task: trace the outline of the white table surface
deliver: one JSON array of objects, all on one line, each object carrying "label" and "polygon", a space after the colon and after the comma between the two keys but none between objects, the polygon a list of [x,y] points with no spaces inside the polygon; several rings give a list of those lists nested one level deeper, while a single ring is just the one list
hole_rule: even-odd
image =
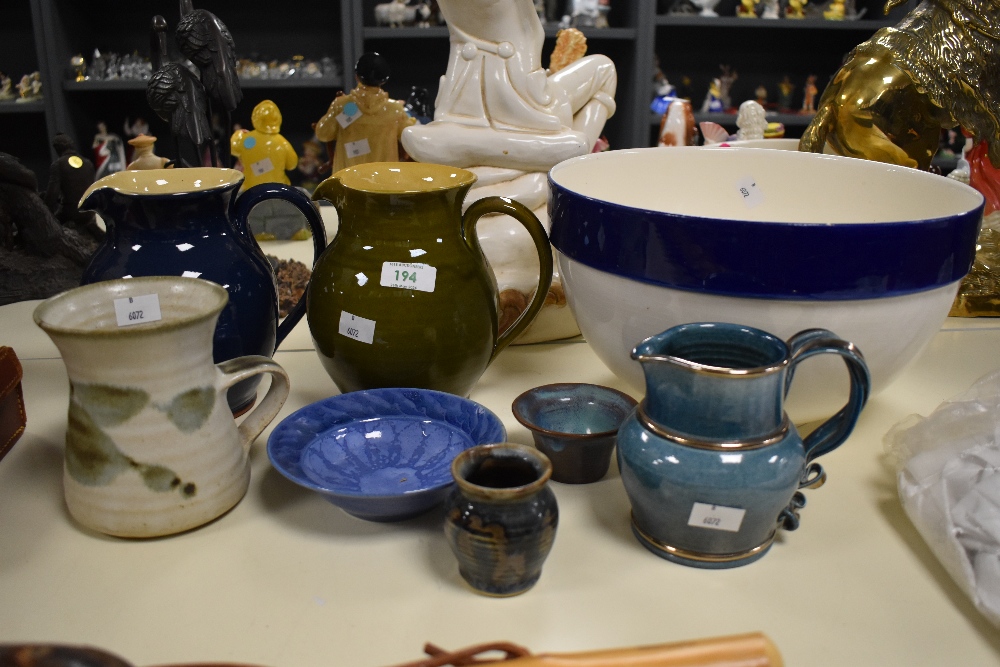
[{"label": "white table surface", "polygon": [[[426,640],[452,649],[483,641],[507,639],[539,651],[568,651],[659,643],[761,630],[772,637],[790,666],[1000,665],[1000,632],[987,623],[949,578],[905,516],[896,496],[894,475],[884,462],[882,438],[892,425],[912,413],[926,414],[1000,364],[1000,320],[949,320],[922,355],[893,384],[869,403],[848,443],[821,460],[830,477],[824,488],[808,491],[799,531],[783,533],[762,561],[740,568],[718,571],[692,569],[662,560],[639,546],[629,530],[629,504],[615,466],[601,482],[583,486],[552,484],[561,509],[557,539],[539,582],[529,593],[510,599],[481,598],[463,585],[441,529],[442,510],[394,525],[359,521],[282,477],[268,463],[265,448],[269,428],[252,448],[252,483],[244,500],[228,514],[200,529],[168,538],[132,541],[96,535],[72,522],[63,503],[61,483],[68,385],[59,354],[29,317],[37,301],[0,307],[0,345],[12,345],[23,363],[28,425],[25,435],[0,465],[0,643],[36,641],[91,644],[113,651],[138,665],[190,661],[237,661],[277,667],[385,666],[419,658]],[[529,433],[512,418],[509,405],[515,396],[530,387],[554,381],[588,381],[626,389],[580,339],[567,342],[511,347],[488,369],[471,395],[502,417],[512,442],[530,443]],[[337,391],[318,362],[303,321],[275,357],[292,377],[292,393],[278,418]]]}]

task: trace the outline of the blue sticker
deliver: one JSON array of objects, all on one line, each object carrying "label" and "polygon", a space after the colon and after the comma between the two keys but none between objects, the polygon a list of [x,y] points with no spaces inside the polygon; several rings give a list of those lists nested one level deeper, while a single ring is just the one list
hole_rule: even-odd
[{"label": "blue sticker", "polygon": [[250,136],[245,139],[243,143],[244,148],[248,149],[252,149],[256,145],[256,141],[255,137]]},{"label": "blue sticker", "polygon": [[343,111],[346,116],[351,117],[355,116],[359,111],[357,104],[354,102],[348,102],[344,107]]}]

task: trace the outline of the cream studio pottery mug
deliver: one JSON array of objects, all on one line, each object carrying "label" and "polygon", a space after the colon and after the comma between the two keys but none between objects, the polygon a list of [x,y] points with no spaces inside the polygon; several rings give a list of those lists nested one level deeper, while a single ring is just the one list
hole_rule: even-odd
[{"label": "cream studio pottery mug", "polygon": [[[250,479],[249,446],[278,413],[289,392],[288,374],[277,364],[263,356],[245,356],[213,364],[213,338],[218,317],[229,301],[225,288],[204,280],[169,276],[111,280],[76,288],[50,298],[35,308],[34,321],[50,336],[63,357],[71,385],[64,465],[64,492],[71,515],[84,526],[106,534],[124,537],[153,537],[176,533],[205,524],[235,506],[246,493]],[[235,384],[264,372],[273,376],[267,394],[238,427],[227,404],[226,390]]]}]

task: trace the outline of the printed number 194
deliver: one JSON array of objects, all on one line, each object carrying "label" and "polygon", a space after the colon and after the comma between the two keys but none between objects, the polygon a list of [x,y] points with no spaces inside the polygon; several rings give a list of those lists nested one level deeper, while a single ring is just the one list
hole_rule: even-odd
[{"label": "printed number 194", "polygon": [[404,282],[408,281],[413,283],[417,283],[417,273],[404,270],[402,271],[396,270],[395,272],[396,280]]}]

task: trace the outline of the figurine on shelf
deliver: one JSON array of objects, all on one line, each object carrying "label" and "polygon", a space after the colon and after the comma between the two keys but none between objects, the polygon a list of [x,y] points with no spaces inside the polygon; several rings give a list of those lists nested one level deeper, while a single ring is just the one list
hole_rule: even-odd
[{"label": "figurine on shelf", "polygon": [[95,180],[126,169],[127,163],[122,139],[116,134],[108,132],[106,124],[98,121],[97,128],[98,132],[94,137],[92,144],[95,165],[96,169]]},{"label": "figurine on shelf", "polygon": [[42,91],[43,84],[42,83],[40,72],[36,71],[30,75],[31,94],[32,100],[41,100],[43,96]]},{"label": "figurine on shelf", "polygon": [[188,166],[181,151],[181,141],[185,140],[193,144],[198,157],[195,163],[200,166],[205,149],[212,141],[212,132],[208,112],[208,100],[204,87],[197,75],[183,65],[166,60],[168,49],[166,36],[167,24],[163,16],[157,15],[152,20],[151,58],[154,71],[147,85],[146,96],[148,105],[160,118],[169,123],[174,142],[178,166]]},{"label": "figurine on shelf", "polygon": [[295,185],[312,193],[321,180],[320,169],[323,163],[323,146],[315,139],[309,139],[303,143],[296,171],[292,175],[292,180]]},{"label": "figurine on shelf", "polygon": [[715,77],[710,83],[701,108],[701,113],[722,113],[725,109],[721,95],[721,80]]},{"label": "figurine on shelf", "polygon": [[[416,6],[410,6],[407,4],[408,0],[390,0],[390,2],[383,3],[375,5],[374,12],[377,26],[399,27],[416,22],[418,9]],[[428,16],[430,14],[428,6]]]},{"label": "figurine on shelf", "polygon": [[167,158],[157,156],[154,151],[154,147],[157,137],[144,134],[141,134],[128,140],[128,144],[132,147],[133,151],[132,161],[127,166],[127,170],[142,170],[167,168],[169,161]]},{"label": "figurine on shelf", "polygon": [[724,110],[728,110],[733,108],[731,94],[732,86],[738,78],[738,73],[728,65],[719,65],[722,73],[719,79],[719,94]]},{"label": "figurine on shelf", "polygon": [[605,28],[609,27],[607,16],[610,11],[610,4],[611,0],[570,0],[572,4],[571,22],[571,26],[575,28],[585,27],[600,28]]},{"label": "figurine on shelf", "polygon": [[845,7],[844,0],[831,0],[827,7],[823,12],[823,17],[827,20],[845,20]]},{"label": "figurine on shelf", "polygon": [[692,0],[695,6],[700,10],[698,15],[705,17],[719,17],[718,13],[714,9],[718,4],[720,0]]},{"label": "figurine on shelf", "polygon": [[[232,126],[231,115],[243,97],[237,72],[234,40],[224,23],[215,14],[203,9],[193,9],[192,0],[180,0],[180,19],[175,30],[175,40],[179,49],[199,70],[201,83],[207,96],[207,115],[210,120],[213,116],[213,111],[219,114],[221,125],[224,129],[223,134],[227,134]],[[229,166],[230,160],[227,143],[220,140],[221,147],[216,152],[216,143],[211,141],[215,166]]]},{"label": "figurine on shelf", "polygon": [[33,102],[32,91],[32,83],[31,78],[28,74],[24,74],[17,85],[18,95],[16,102],[21,103]]},{"label": "figurine on shelf", "polygon": [[818,90],[816,83],[817,75],[808,75],[804,88],[804,94],[803,105],[801,111],[802,114],[816,113],[815,100]]},{"label": "figurine on shelf", "polygon": [[11,78],[4,73],[0,71],[0,102],[6,102],[14,100],[15,96],[12,89],[13,85]]},{"label": "figurine on shelf", "polygon": [[77,82],[86,81],[88,78],[86,73],[87,65],[83,55],[79,53],[70,58],[70,66],[73,72],[73,80]]},{"label": "figurine on shelf", "polygon": [[251,119],[254,130],[248,132],[241,130],[233,134],[230,139],[231,155],[242,163],[245,179],[242,186],[244,190],[261,183],[280,183],[288,185],[290,181],[286,173],[296,168],[298,164],[298,156],[292,146],[280,133],[282,116],[276,104],[270,100],[264,100],[253,109]]},{"label": "figurine on shelf", "polygon": [[805,6],[808,2],[808,0],[788,0],[785,9],[785,18],[794,19],[801,19],[805,18]]},{"label": "figurine on shelf", "polygon": [[696,145],[698,133],[691,104],[689,100],[678,99],[674,98],[669,104],[661,119],[658,143],[659,146],[667,147],[674,146],[689,146]]},{"label": "figurine on shelf", "polygon": [[759,140],[763,139],[768,123],[766,116],[765,108],[760,104],[753,100],[747,100],[740,105],[736,123],[738,129],[736,137],[737,140]]},{"label": "figurine on shelf", "polygon": [[703,145],[713,145],[735,140],[736,136],[731,134],[720,124],[710,121],[703,121],[698,124],[703,140]]},{"label": "figurine on shelf", "polygon": [[779,19],[781,16],[781,10],[779,4],[779,0],[762,0],[762,6],[761,19]]},{"label": "figurine on shelf", "polygon": [[[695,4],[694,0],[673,0],[668,10],[668,15],[683,15],[688,16],[701,14],[699,6]],[[711,4],[713,8],[717,4],[716,0],[699,0],[699,2],[707,2]],[[715,16],[719,16],[716,12]]]},{"label": "figurine on shelf", "polygon": [[785,75],[782,80],[778,85],[779,94],[778,97],[778,109],[784,111],[792,110],[792,100],[795,89],[795,85],[791,81],[788,75]]},{"label": "figurine on shelf", "polygon": [[759,84],[755,90],[755,101],[760,105],[766,108],[767,106],[768,90],[764,84]]},{"label": "figurine on shelf", "polygon": [[736,8],[736,16],[740,18],[758,18],[757,9],[757,4],[756,0],[740,0]]},{"label": "figurine on shelf", "polygon": [[[677,97],[677,92],[675,86],[671,85],[661,68],[658,56],[654,52],[654,61],[653,84],[656,98],[660,98]],[[656,113],[663,114],[666,109],[665,107]]]},{"label": "figurine on shelf", "polygon": [[47,207],[64,226],[68,226],[99,241],[104,240],[105,234],[97,224],[93,212],[81,212],[78,208],[78,204],[86,191],[95,180],[96,172],[94,164],[80,154],[72,138],[60,132],[52,139],[52,145],[58,157],[50,166],[49,179],[44,198]]},{"label": "figurine on shelf", "polygon": [[404,129],[416,123],[415,119],[407,115],[402,102],[390,99],[387,92],[381,88],[389,80],[390,70],[387,60],[377,53],[371,52],[362,55],[357,62],[355,70],[357,86],[348,93],[337,97],[331,104],[328,111],[316,124],[314,128],[318,139],[326,144],[334,172],[348,166],[371,162],[400,161],[399,140]]}]

